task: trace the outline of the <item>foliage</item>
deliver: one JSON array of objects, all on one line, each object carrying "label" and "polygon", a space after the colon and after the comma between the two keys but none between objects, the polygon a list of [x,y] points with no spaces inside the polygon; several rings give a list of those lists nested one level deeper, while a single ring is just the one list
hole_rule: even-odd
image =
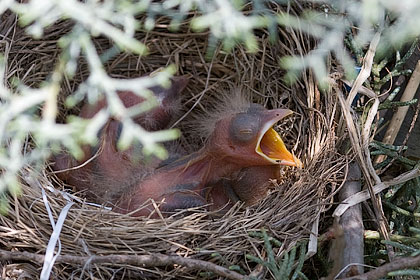
[{"label": "foliage", "polygon": [[[194,30],[211,29],[210,44],[214,48],[218,40],[222,40],[226,49],[230,49],[238,42],[243,42],[251,52],[258,49],[253,29],[259,27],[264,27],[269,24],[258,11],[271,12],[264,9],[264,5],[255,5],[255,13],[246,16],[242,1],[217,0],[213,2],[196,0],[178,1],[170,0],[158,2],[120,0],[116,1],[36,0],[24,2],[8,0],[1,0],[0,5],[0,14],[13,11],[18,17],[19,23],[35,38],[41,38],[45,28],[62,20],[70,20],[74,22],[72,30],[60,39],[59,43],[61,55],[50,75],[38,88],[31,88],[22,84],[14,77],[9,78],[7,71],[7,48],[2,48],[3,55],[0,61],[0,77],[3,82],[0,86],[0,97],[2,101],[0,105],[0,168],[2,172],[0,179],[1,202],[5,201],[5,189],[13,196],[19,193],[19,170],[26,166],[41,167],[43,162],[50,156],[52,150],[56,151],[63,147],[67,149],[77,158],[82,156],[80,144],[94,144],[97,140],[97,133],[110,116],[121,121],[124,127],[118,144],[122,148],[127,148],[133,140],[143,144],[143,153],[154,154],[162,158],[166,156],[165,150],[158,142],[174,139],[180,134],[175,130],[153,132],[147,132],[131,120],[133,112],[126,110],[116,94],[117,90],[131,90],[151,102],[144,102],[133,111],[139,113],[149,110],[155,104],[153,96],[145,89],[157,84],[168,85],[169,77],[175,73],[175,67],[171,66],[152,77],[147,77],[124,80],[109,77],[102,64],[121,51],[142,55],[147,55],[147,47],[134,37],[137,30],[147,31],[154,28],[156,17],[163,15],[172,18],[171,28],[175,29],[187,16],[192,16],[191,25]],[[76,70],[82,57],[86,58],[89,68],[90,75],[66,101],[67,106],[74,106],[86,98],[92,104],[104,95],[109,106],[90,120],[83,120],[73,116],[64,124],[57,124],[56,119],[58,109],[57,98],[64,78],[71,79],[76,74]],[[93,43],[93,39],[98,36],[108,37],[116,46],[100,55]],[[30,142],[36,144],[28,150]],[[6,40],[1,44],[7,46]]]},{"label": "foliage", "polygon": [[[419,176],[402,184],[393,186],[386,192],[382,195],[382,203],[388,221],[388,225],[391,233],[390,240],[380,240],[379,232],[371,231],[366,231],[365,236],[366,241],[367,263],[371,265],[378,266],[388,261],[387,250],[385,245],[393,247],[396,257],[411,256],[417,256],[420,252],[419,248],[420,242],[420,226],[419,222],[420,212],[420,194],[419,190],[420,182]],[[402,155],[409,148],[406,146],[398,146],[386,144],[376,141],[374,141],[370,144],[371,156],[386,155],[386,159],[377,164],[375,168],[379,174],[385,174],[390,172],[394,172],[395,169],[404,171],[411,170],[419,166],[419,161]],[[420,273],[419,269],[407,269],[388,273],[389,278],[396,276],[409,276],[417,278]],[[398,104],[385,99],[383,105],[390,106],[394,108],[404,104]],[[418,103],[415,99],[413,103]]]},{"label": "foliage", "polygon": [[[305,280],[308,279],[301,271],[305,260],[306,248],[306,242],[293,247],[289,252],[285,252],[281,258],[275,256],[273,245],[280,248],[282,247],[282,243],[278,240],[274,238],[268,236],[265,229],[261,229],[261,234],[257,233],[252,233],[251,235],[262,238],[264,241],[265,248],[267,253],[267,261],[251,255],[246,255],[246,258],[267,268],[271,274],[274,279],[301,279]],[[299,256],[296,255],[299,248]]]},{"label": "foliage", "polygon": [[386,57],[407,42],[411,41],[420,34],[418,27],[418,19],[416,15],[420,10],[420,2],[413,0],[407,0],[402,2],[386,0],[368,1],[359,1],[355,0],[347,1],[329,0],[325,1],[307,1],[314,5],[309,7],[308,12],[298,16],[286,14],[277,15],[279,24],[296,28],[300,28],[317,39],[319,43],[316,49],[306,56],[284,57],[281,65],[290,70],[286,78],[294,81],[302,70],[309,67],[313,69],[320,82],[326,83],[327,71],[327,59],[331,53],[342,65],[349,80],[354,79],[357,72],[357,67],[362,65],[362,51],[373,37],[376,32],[383,33],[378,48],[376,58]]}]

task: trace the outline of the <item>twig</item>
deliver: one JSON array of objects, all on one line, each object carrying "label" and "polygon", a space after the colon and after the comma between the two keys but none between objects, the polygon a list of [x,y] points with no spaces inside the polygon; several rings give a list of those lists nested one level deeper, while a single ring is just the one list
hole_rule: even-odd
[{"label": "twig", "polygon": [[413,129],[416,123],[420,110],[420,102],[418,102],[416,108],[413,118],[412,118],[410,126],[408,131],[401,145],[398,149],[397,152],[398,157],[390,157],[386,160],[378,164],[377,166],[380,167],[379,175],[386,171],[394,162],[394,161],[400,157],[401,157],[401,153],[406,149],[407,149],[406,145]]},{"label": "twig", "polygon": [[397,145],[385,144],[381,142],[377,141],[372,141],[369,145],[374,148],[376,149],[383,150],[387,150],[395,152],[404,151],[408,149],[408,147],[404,145],[399,146]]},{"label": "twig", "polygon": [[[362,85],[362,86],[359,87],[358,92],[359,93],[363,94],[369,97],[369,98],[373,98],[377,95],[372,90]],[[350,81],[343,79],[340,80],[345,84],[350,87],[353,87],[353,85]]]},{"label": "twig", "polygon": [[[386,144],[393,144],[398,133],[400,129],[402,123],[408,111],[409,106],[404,106],[402,107],[398,107],[397,112],[393,116],[384,137],[382,142]],[[418,61],[411,77],[401,98],[400,101],[403,102],[409,101],[413,99],[418,87],[420,83],[420,61]],[[375,160],[375,164],[376,164],[384,160],[385,156],[380,154]]]},{"label": "twig", "polygon": [[[409,129],[403,141],[400,150],[398,151],[400,155],[402,151],[402,147],[403,147],[407,144],[409,137],[410,136],[413,129],[417,120],[419,114],[420,108],[420,102],[418,102],[416,108],[416,109],[411,122],[410,125]],[[417,99],[413,99],[414,102],[414,100],[418,101]]]},{"label": "twig", "polygon": [[[385,102],[379,105],[378,110],[391,109],[403,106],[407,106],[412,105],[417,103],[419,101],[416,99],[412,99],[412,100],[404,102],[399,101]],[[359,107],[355,108],[356,113],[357,112],[363,112],[364,110],[364,108],[362,107]]]},{"label": "twig", "polygon": [[372,280],[379,279],[386,276],[390,272],[402,269],[416,267],[420,266],[420,255],[415,257],[409,257],[397,258],[393,261],[361,275],[356,276],[347,278],[343,278],[340,280]]},{"label": "twig", "polygon": [[[178,264],[186,267],[192,269],[212,272],[223,277],[230,279],[247,279],[249,278],[238,273],[217,265],[210,262],[176,256],[169,256],[161,254],[145,255],[114,255],[100,256],[93,255],[85,257],[72,255],[64,255],[58,256],[55,262],[60,263],[83,265],[88,261],[92,264],[105,263],[131,265],[142,267],[146,267],[165,266]],[[14,261],[18,260],[23,261],[29,261],[37,263],[43,263],[45,258],[44,255],[26,252],[12,252],[4,250],[0,250],[0,261]]]},{"label": "twig", "polygon": [[385,201],[384,200],[384,205],[385,205],[396,212],[397,213],[405,216],[417,218],[420,218],[420,213],[413,213],[395,205],[389,202]]},{"label": "twig", "polygon": [[371,153],[373,155],[377,154],[378,155],[385,155],[390,157],[401,162],[410,166],[413,166],[417,164],[417,161],[411,160],[405,157],[399,155],[399,153],[397,152],[392,151],[388,149],[384,148],[379,145],[375,143],[371,143],[371,147],[372,147],[378,150]]}]

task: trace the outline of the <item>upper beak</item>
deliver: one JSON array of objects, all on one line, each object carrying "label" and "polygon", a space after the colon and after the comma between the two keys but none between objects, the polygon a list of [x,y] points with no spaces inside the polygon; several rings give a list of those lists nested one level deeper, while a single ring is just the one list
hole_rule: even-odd
[{"label": "upper beak", "polygon": [[293,111],[286,109],[275,109],[263,112],[262,123],[263,125],[259,133],[258,138],[257,144],[255,149],[256,153],[263,157],[271,163],[275,164],[299,167],[303,167],[302,162],[296,157],[288,151],[283,141],[280,136],[272,127],[279,121],[287,116],[292,114]]}]

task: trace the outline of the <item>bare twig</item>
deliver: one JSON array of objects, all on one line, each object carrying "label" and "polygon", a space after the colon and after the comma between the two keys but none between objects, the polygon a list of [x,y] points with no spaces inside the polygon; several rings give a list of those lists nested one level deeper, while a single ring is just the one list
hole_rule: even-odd
[{"label": "bare twig", "polygon": [[[247,277],[225,268],[214,264],[210,262],[176,256],[169,256],[161,254],[145,255],[117,255],[100,256],[89,256],[85,257],[72,255],[62,255],[57,257],[56,263],[68,263],[72,264],[83,265],[88,262],[91,264],[103,263],[116,264],[133,265],[143,267],[165,266],[178,264],[186,267],[192,269],[204,271],[209,271],[229,279],[247,279]],[[0,250],[0,260],[5,261],[29,261],[37,263],[43,263],[45,258],[44,255],[26,252],[12,252],[4,250]]]},{"label": "bare twig", "polygon": [[[349,265],[354,263],[363,264],[364,241],[363,236],[364,230],[362,218],[362,212],[361,205],[355,205],[347,209],[347,210],[342,216],[339,222],[335,221],[335,227],[341,227],[338,231],[342,233],[337,238],[333,240],[330,252],[330,258],[335,263],[330,273],[330,277],[335,279],[340,276],[349,276],[358,275],[363,273],[363,267],[361,266]],[[339,194],[341,202],[354,194],[361,191],[361,172],[357,163],[354,162],[349,165],[349,171],[347,179]]]},{"label": "bare twig", "polygon": [[378,174],[382,174],[384,172],[393,164],[395,160],[404,160],[404,161],[408,160],[407,158],[403,157],[401,157],[402,152],[403,152],[406,145],[413,129],[416,123],[420,110],[420,103],[418,100],[417,103],[416,109],[411,121],[409,129],[397,153],[392,156],[392,160],[384,167],[382,168]]},{"label": "bare twig", "polygon": [[408,257],[398,258],[391,262],[381,266],[373,270],[368,272],[361,275],[356,276],[347,278],[342,278],[342,280],[373,280],[381,278],[387,276],[388,273],[393,271],[420,266],[420,256],[415,256],[417,257]]},{"label": "bare twig", "polygon": [[404,146],[406,146],[406,145],[417,120],[420,110],[420,103],[417,99],[417,104],[416,109],[411,122],[410,125],[409,129],[401,145],[401,147],[398,152],[400,155],[402,151]]},{"label": "bare twig", "polygon": [[[374,98],[376,96],[375,92],[362,85],[361,85],[358,90],[358,93],[364,94],[370,98]],[[350,87],[352,87],[353,84],[350,81],[343,79],[340,80],[345,84]]]}]

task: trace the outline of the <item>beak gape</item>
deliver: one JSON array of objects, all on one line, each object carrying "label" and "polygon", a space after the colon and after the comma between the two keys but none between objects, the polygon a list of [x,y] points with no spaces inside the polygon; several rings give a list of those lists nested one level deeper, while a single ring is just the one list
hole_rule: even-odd
[{"label": "beak gape", "polygon": [[286,147],[281,137],[272,127],[275,123],[287,116],[293,113],[290,110],[278,109],[275,110],[271,110],[271,112],[276,112],[275,117],[268,120],[264,125],[261,131],[255,150],[257,154],[258,154],[270,162],[274,164],[293,166],[301,168],[303,166],[300,160],[289,152]]}]

